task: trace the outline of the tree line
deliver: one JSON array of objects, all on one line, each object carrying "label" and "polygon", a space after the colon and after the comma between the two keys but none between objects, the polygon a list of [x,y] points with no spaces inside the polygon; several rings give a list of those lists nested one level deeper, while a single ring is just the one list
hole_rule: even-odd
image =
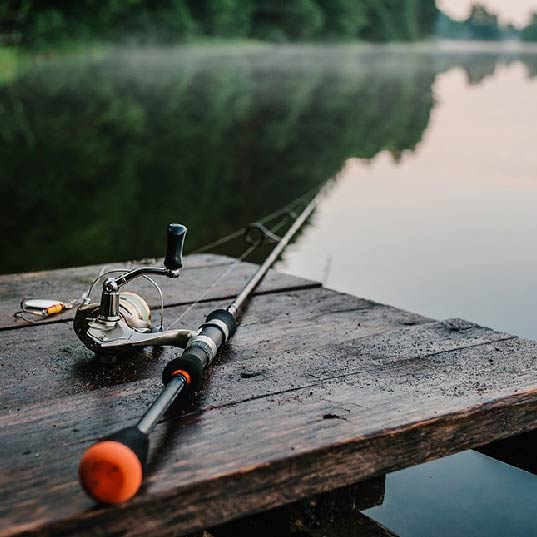
[{"label": "tree line", "polygon": [[521,30],[521,36],[522,40],[530,42],[537,42],[537,11],[531,14],[530,21],[526,27]]},{"label": "tree line", "polygon": [[479,3],[474,3],[471,8],[468,17],[463,20],[457,20],[453,19],[443,12],[439,12],[436,25],[436,35],[441,38],[448,39],[485,40],[504,40],[511,39],[527,41],[537,41],[537,12],[532,15],[530,21],[525,28],[520,29],[511,24],[503,24],[499,19],[498,15]]},{"label": "tree line", "polygon": [[0,8],[0,33],[22,44],[37,47],[70,39],[101,39],[115,41],[178,42],[198,37],[233,38],[250,38],[281,42],[291,41],[364,39],[378,41],[415,41],[433,33],[437,12],[435,0],[76,0],[6,0]]}]

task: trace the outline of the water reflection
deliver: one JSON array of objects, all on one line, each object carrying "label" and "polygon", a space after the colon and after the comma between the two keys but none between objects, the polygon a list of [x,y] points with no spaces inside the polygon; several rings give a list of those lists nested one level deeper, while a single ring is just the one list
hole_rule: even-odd
[{"label": "water reflection", "polygon": [[366,511],[368,515],[395,531],[399,537],[452,537],[457,536],[518,537],[529,537],[537,534],[537,522],[534,515],[534,502],[537,491],[537,481],[533,475],[516,469],[474,452],[456,454],[449,458],[391,474],[386,479],[386,496],[382,505]]},{"label": "water reflection", "polygon": [[[433,86],[437,74],[460,64],[474,83],[500,63],[515,60],[511,55],[452,52],[432,54],[419,48],[283,47],[279,48],[182,49],[109,52],[99,59],[85,59],[75,56],[38,63],[0,88],[0,185],[10,201],[4,205],[3,232],[0,238],[0,272],[19,271],[161,255],[162,229],[167,221],[180,220],[190,226],[189,245],[192,249],[274,209],[339,171],[347,158],[371,159],[384,150],[397,162],[417,147],[426,131],[434,105]],[[534,77],[535,55],[520,56]]]},{"label": "water reflection", "polygon": [[[327,286],[359,296],[369,297],[435,318],[462,317],[496,329],[537,339],[535,268],[537,264],[537,251],[531,246],[537,233],[537,205],[535,136],[537,79],[528,81],[524,65],[515,64],[497,66],[497,75],[476,86],[468,87],[465,73],[459,66],[437,75],[433,90],[437,102],[428,128],[416,153],[395,164],[385,152],[369,163],[356,159],[348,159],[335,185],[315,216],[315,225],[306,230],[295,248],[289,251],[279,268],[313,279],[324,278]],[[329,277],[323,276],[327,255],[331,258]]]}]

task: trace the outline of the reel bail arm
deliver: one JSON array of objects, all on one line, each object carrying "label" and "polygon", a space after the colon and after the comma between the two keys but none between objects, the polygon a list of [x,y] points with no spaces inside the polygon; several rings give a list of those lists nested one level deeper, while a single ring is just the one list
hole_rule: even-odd
[{"label": "reel bail arm", "polygon": [[187,228],[180,224],[170,224],[167,229],[167,250],[163,267],[140,267],[124,273],[117,277],[108,277],[103,281],[100,304],[83,304],[78,308],[74,322],[74,330],[77,335],[88,348],[104,358],[107,363],[118,354],[133,350],[137,347],[164,345],[178,346],[185,348],[195,332],[187,330],[152,331],[149,306],[144,299],[135,293],[121,292],[122,287],[136,278],[154,275],[177,278],[183,265],[182,252]]},{"label": "reel bail arm", "polygon": [[105,322],[114,322],[119,320],[119,289],[124,285],[138,277],[145,275],[160,275],[172,278],[177,278],[183,265],[182,257],[183,249],[187,228],[180,224],[170,224],[167,229],[167,252],[164,261],[164,267],[142,267],[134,269],[116,278],[107,278],[103,283],[103,287],[100,306],[99,319]]}]

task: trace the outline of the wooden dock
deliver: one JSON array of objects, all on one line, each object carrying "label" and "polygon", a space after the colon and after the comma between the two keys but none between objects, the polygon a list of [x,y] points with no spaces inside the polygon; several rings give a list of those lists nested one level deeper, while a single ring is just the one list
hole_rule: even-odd
[{"label": "wooden dock", "polygon": [[[99,365],[71,331],[72,311],[34,326],[12,318],[21,298],[31,296],[71,299],[78,297],[101,268],[96,266],[28,274],[0,276],[0,536],[29,535],[93,536],[98,535],[160,536],[183,535],[275,508],[393,471],[534,429],[537,425],[537,343],[460,320],[436,321],[389,306],[324,289],[317,283],[271,272],[259,288],[235,336],[214,365],[197,400],[176,408],[159,426],[154,436],[148,477],[139,497],[117,508],[96,507],[81,490],[77,481],[77,466],[83,450],[97,438],[134,422],[159,390],[161,369],[177,349],[148,350],[113,366]],[[222,256],[200,255],[188,257],[180,280],[163,280],[167,320],[175,319],[233,260]],[[184,326],[196,328],[210,310],[227,303],[254,270],[253,264],[243,263],[184,318]],[[142,296],[156,298],[154,291],[148,286]],[[142,290],[145,282],[132,286]]]}]

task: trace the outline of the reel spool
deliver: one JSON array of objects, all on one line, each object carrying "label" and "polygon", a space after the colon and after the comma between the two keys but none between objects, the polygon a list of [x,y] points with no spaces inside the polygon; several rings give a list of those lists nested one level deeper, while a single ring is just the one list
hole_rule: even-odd
[{"label": "reel spool", "polygon": [[141,330],[145,329],[149,331],[152,331],[151,316],[151,311],[149,306],[145,300],[140,296],[131,292],[121,292],[119,296],[119,304],[120,316],[124,319],[128,326],[134,329]]}]

